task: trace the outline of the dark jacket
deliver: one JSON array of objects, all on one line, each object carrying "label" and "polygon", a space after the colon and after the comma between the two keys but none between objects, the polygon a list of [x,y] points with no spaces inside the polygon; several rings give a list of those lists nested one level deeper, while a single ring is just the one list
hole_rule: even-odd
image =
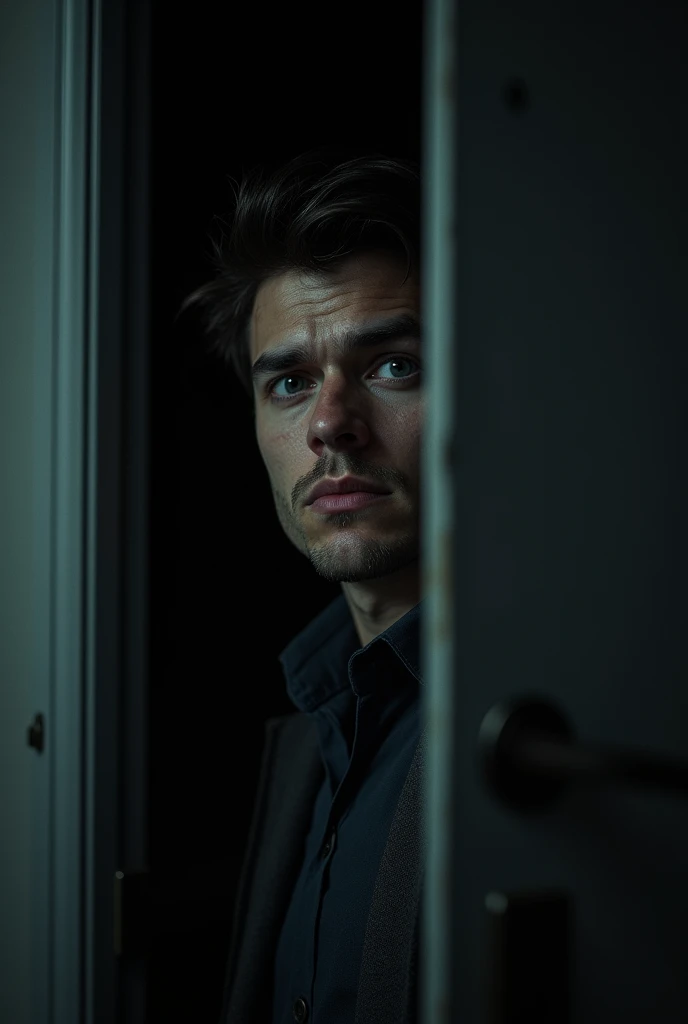
[{"label": "dark jacket", "polygon": [[[270,1024],[272,1017],[272,984],[274,956],[280,930],[303,855],[303,844],[324,770],[314,725],[307,714],[299,712],[266,721],[265,742],[255,807],[236,899],[221,1024]],[[397,806],[379,868],[367,922],[359,981],[355,1024],[414,1024],[417,1019],[419,934],[425,839],[421,809],[426,737],[422,733]]]}]

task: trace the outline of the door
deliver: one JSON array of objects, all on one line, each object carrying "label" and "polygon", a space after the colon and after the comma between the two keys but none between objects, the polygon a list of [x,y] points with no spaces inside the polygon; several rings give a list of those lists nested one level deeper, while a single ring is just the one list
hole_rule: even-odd
[{"label": "door", "polygon": [[434,0],[428,15],[426,78],[427,237],[426,286],[432,410],[425,447],[426,669],[429,679],[428,865],[423,1012],[425,1022],[606,1024],[688,1020],[688,823],[688,724],[686,408],[688,357],[687,159],[685,141],[687,23],[685,4],[628,5],[612,0],[572,5]]}]

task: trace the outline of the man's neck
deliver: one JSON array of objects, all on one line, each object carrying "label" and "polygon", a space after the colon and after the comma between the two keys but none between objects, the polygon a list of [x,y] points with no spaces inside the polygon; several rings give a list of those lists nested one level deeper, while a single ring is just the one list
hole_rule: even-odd
[{"label": "man's neck", "polygon": [[380,579],[341,584],[345,596],[362,646],[364,646],[413,608],[420,601],[419,586],[419,564],[414,564]]}]

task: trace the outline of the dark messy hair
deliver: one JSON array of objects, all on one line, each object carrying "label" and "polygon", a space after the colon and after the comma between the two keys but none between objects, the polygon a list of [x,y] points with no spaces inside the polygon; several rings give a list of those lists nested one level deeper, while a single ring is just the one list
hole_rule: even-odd
[{"label": "dark messy hair", "polygon": [[258,286],[269,277],[292,269],[325,272],[336,268],[347,254],[374,249],[394,250],[406,256],[406,274],[420,269],[420,182],[416,163],[377,154],[344,158],[332,150],[319,150],[300,155],[273,172],[257,167],[247,173],[239,186],[233,180],[234,207],[229,217],[215,217],[216,233],[210,237],[214,277],[183,300],[182,311],[192,306],[200,307],[210,351],[232,366],[249,395],[253,398],[248,328]]}]

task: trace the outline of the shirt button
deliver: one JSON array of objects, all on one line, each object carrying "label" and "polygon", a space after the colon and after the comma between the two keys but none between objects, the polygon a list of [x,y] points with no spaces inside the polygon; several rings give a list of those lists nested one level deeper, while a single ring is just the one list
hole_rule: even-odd
[{"label": "shirt button", "polygon": [[303,998],[300,997],[295,1000],[292,1010],[293,1019],[299,1023],[297,1024],[304,1024],[308,1017],[308,1006],[306,1002]]}]

